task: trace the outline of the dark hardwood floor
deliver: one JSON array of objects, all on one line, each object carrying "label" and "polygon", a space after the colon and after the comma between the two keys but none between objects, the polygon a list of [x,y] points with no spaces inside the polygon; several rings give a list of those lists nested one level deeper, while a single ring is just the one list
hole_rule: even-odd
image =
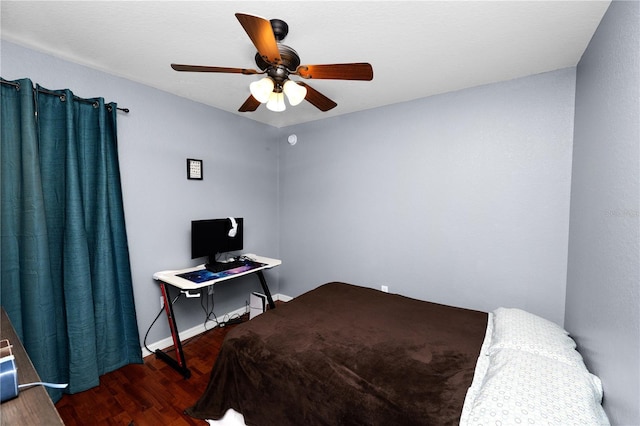
[{"label": "dark hardwood floor", "polygon": [[[66,425],[129,425],[134,426],[155,425],[208,425],[205,421],[193,418],[183,413],[184,409],[194,404],[206,387],[211,369],[226,333],[235,326],[231,325],[223,328],[215,328],[183,342],[183,346],[187,365],[191,372],[191,377],[187,379],[153,355],[147,356],[142,364],[129,365],[100,377],[100,386],[74,395],[64,395],[56,405],[61,417]],[[170,354],[175,355],[172,348]]]}]

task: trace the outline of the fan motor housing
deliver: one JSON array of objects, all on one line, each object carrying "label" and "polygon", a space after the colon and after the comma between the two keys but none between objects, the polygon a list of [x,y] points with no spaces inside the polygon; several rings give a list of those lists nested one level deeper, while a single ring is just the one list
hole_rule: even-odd
[{"label": "fan motor housing", "polygon": [[265,61],[258,52],[256,53],[255,60],[258,67],[262,70],[266,71],[267,75],[273,79],[275,83],[274,92],[281,92],[284,83],[288,78],[290,72],[294,72],[300,64],[300,58],[296,51],[292,48],[281,43],[287,35],[289,30],[288,25],[285,21],[278,19],[271,19],[270,22],[277,44],[281,59],[281,62],[277,64],[272,64]]},{"label": "fan motor housing", "polygon": [[[295,50],[288,46],[278,43],[278,49],[282,60],[281,64],[289,71],[294,72],[300,64],[300,60],[299,56]],[[267,62],[261,57],[259,53],[256,53],[255,58],[256,65],[262,70],[266,70],[274,65]]]}]

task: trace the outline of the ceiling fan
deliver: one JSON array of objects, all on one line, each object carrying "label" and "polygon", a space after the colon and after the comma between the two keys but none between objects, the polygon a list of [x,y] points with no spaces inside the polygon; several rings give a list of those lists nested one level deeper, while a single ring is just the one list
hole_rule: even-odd
[{"label": "ceiling fan", "polygon": [[295,75],[305,79],[359,80],[370,81],[373,77],[373,69],[369,63],[353,63],[310,65],[301,65],[299,56],[294,49],[281,43],[288,33],[288,23],[278,19],[269,20],[248,14],[236,13],[235,15],[257,49],[255,61],[260,71],[253,69],[177,64],[170,64],[175,71],[226,73],[236,73],[248,75],[259,74],[267,74],[263,79],[250,83],[251,94],[238,110],[242,112],[255,111],[261,103],[266,103],[269,110],[282,112],[285,108],[284,94],[292,106],[306,100],[322,111],[327,111],[337,106],[335,102],[303,82],[292,81],[289,77]]}]

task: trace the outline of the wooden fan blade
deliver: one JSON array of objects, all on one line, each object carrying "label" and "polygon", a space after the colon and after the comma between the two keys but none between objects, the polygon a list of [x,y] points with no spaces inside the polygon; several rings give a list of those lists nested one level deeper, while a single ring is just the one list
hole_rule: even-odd
[{"label": "wooden fan blade", "polygon": [[297,83],[307,88],[307,93],[305,99],[313,105],[322,111],[325,112],[337,106],[337,103],[336,103],[307,84],[303,82],[297,82]]},{"label": "wooden fan blade", "polygon": [[261,103],[257,100],[251,95],[250,94],[248,98],[247,99],[239,109],[238,111],[243,112],[251,112],[256,110],[260,104]]},{"label": "wooden fan blade", "polygon": [[259,17],[240,13],[236,13],[235,15],[254,44],[259,54],[267,63],[274,64],[281,64],[282,60],[270,21],[266,19]]},{"label": "wooden fan blade", "polygon": [[205,66],[191,65],[175,64],[171,64],[172,68],[177,71],[203,72],[224,73],[238,73],[248,75],[254,74],[258,74],[263,73],[253,69],[235,68],[223,67]]},{"label": "wooden fan blade", "polygon": [[373,71],[372,66],[368,63],[346,63],[344,64],[307,65],[300,65],[297,69],[295,73],[301,77],[311,79],[327,79],[350,80],[362,80],[369,81],[373,79]]}]

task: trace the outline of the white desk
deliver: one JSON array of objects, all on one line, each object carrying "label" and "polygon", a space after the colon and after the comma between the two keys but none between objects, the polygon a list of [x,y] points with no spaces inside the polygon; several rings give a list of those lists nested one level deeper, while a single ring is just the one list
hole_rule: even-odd
[{"label": "white desk", "polygon": [[[190,378],[190,371],[187,366],[178,332],[170,296],[170,286],[182,291],[197,290],[224,281],[252,274],[257,274],[271,310],[276,308],[262,271],[280,265],[282,260],[253,255],[248,258],[265,265],[260,267],[246,270],[242,268],[233,269],[228,271],[213,273],[207,271],[204,265],[178,270],[169,270],[153,273],[153,279],[160,283],[164,306],[172,336],[177,359],[174,359],[161,350],[156,350],[156,356],[183,374],[185,378]],[[185,274],[191,276],[191,280],[181,276]]]},{"label": "white desk", "polygon": [[248,256],[254,261],[265,264],[265,266],[237,273],[223,274],[218,273],[210,280],[199,283],[194,282],[179,276],[178,275],[196,271],[201,271],[206,269],[204,264],[193,267],[180,270],[170,270],[157,272],[152,276],[155,280],[164,282],[182,290],[195,290],[215,284],[219,282],[258,272],[259,271],[272,268],[281,264],[281,260],[258,256]]}]

